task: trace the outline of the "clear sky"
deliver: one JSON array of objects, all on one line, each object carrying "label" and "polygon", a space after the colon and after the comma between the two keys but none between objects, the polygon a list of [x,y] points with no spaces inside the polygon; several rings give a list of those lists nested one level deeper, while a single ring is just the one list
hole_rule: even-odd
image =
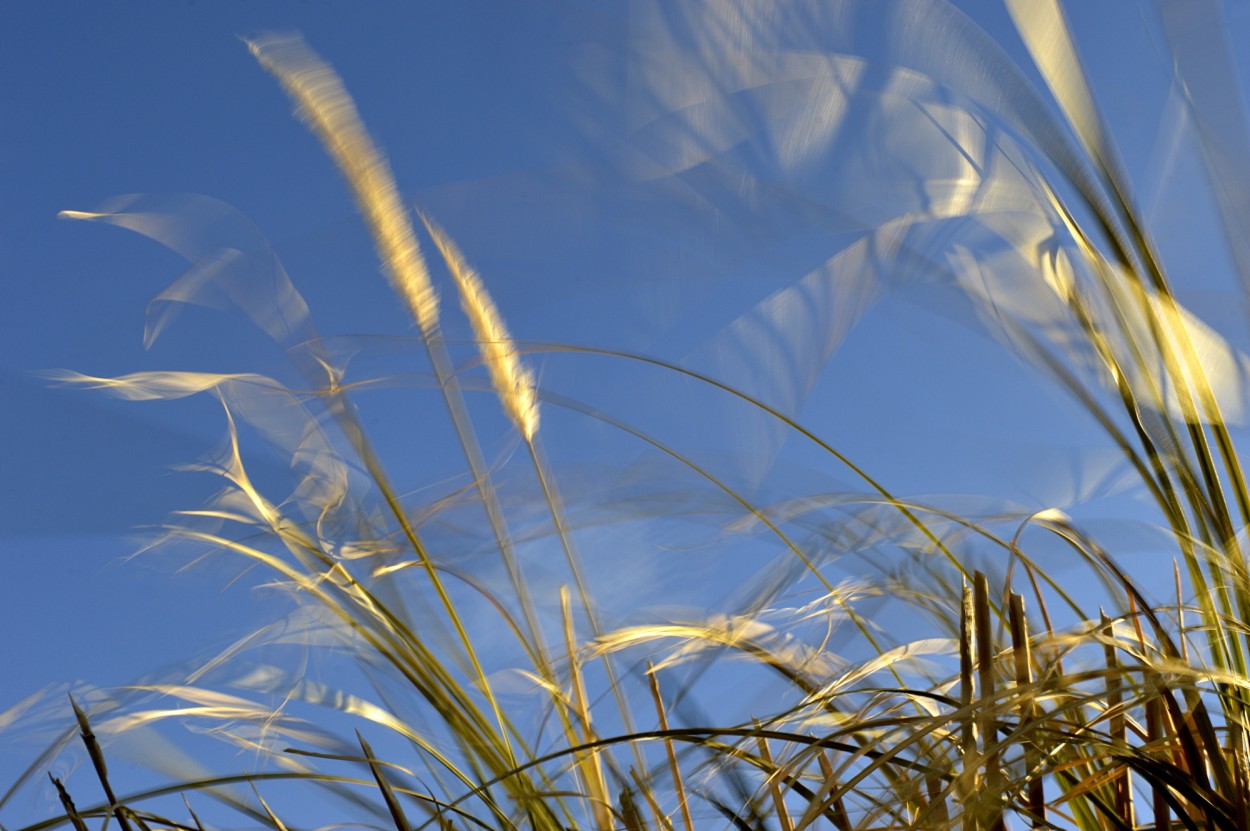
[{"label": "clear sky", "polygon": [[[53,385],[39,372],[64,368],[100,376],[159,369],[265,373],[292,380],[280,351],[237,315],[190,307],[145,351],[145,307],[187,268],[181,257],[143,237],[98,224],[57,220],[59,210],[89,210],[119,193],[202,193],[249,217],[281,259],[322,333],[363,354],[354,365],[384,373],[412,373],[430,399],[381,399],[372,418],[407,487],[438,493],[464,473],[404,310],[390,292],[344,183],[275,81],[258,66],[239,37],[294,30],[339,71],[407,199],[439,219],[478,269],[517,338],[639,351],[725,377],[793,414],[899,493],[981,494],[1036,509],[1057,505],[1095,520],[1138,515],[1116,487],[1105,443],[1088,418],[999,344],[919,257],[898,268],[834,256],[898,213],[952,210],[950,158],[931,148],[933,123],[896,103],[907,95],[957,111],[1001,80],[977,76],[978,54],[944,63],[945,35],[895,31],[871,21],[838,33],[834,11],[761,46],[749,41],[766,28],[722,31],[653,2],[341,2],[8,2],[0,13],[0,255],[8,298],[1,304],[0,509],[0,711],[52,683],[120,684],[223,645],[276,615],[283,601],[226,565],[180,571],[151,555],[124,561],[172,510],[197,507],[217,487],[208,476],[173,471],[219,446],[222,413],[210,400],[134,403]],[[1122,149],[1190,308],[1237,347],[1249,347],[1242,302],[1196,154],[1169,103],[1169,76],[1154,2],[1074,3],[1073,26]],[[779,496],[864,488],[852,477],[711,394],[637,366],[582,356],[534,355],[542,384],[637,421],[700,458],[717,459],[737,484]],[[638,447],[565,413],[551,412],[547,437],[556,462],[584,481],[666,468]],[[751,50],[791,49],[795,65],[752,68],[791,76],[752,84],[749,71],[716,63],[738,36]],[[488,394],[470,399],[491,459],[516,451],[514,439]],[[986,1],[963,6],[1012,60],[1026,60],[1005,11]],[[803,73],[822,48],[867,58],[820,64],[821,72],[865,97],[844,100]],[[1221,30],[1229,45],[1250,43],[1248,7],[1230,3]],[[708,575],[725,569],[711,562],[691,566],[711,599],[723,592]],[[818,275],[839,267],[864,282],[832,290]],[[0,777],[32,746],[0,743]],[[946,83],[890,71],[899,64],[925,71],[945,64]],[[591,567],[611,595],[616,567],[607,555]],[[281,480],[282,460],[260,458],[256,475]],[[452,342],[469,333],[445,300]],[[1232,53],[1244,84],[1248,55]],[[976,123],[1016,135],[1007,121]]]},{"label": "clear sky", "polygon": [[[143,369],[272,370],[281,354],[223,314],[188,314],[150,352],[142,349],[147,302],[186,268],[181,258],[151,242],[119,230],[57,220],[60,209],[90,210],[109,196],[139,192],[199,193],[225,201],[256,222],[279,252],[326,332],[412,334],[383,279],[341,180],[278,87],[250,56],[239,36],[298,28],[346,77],[408,196],[439,191],[443,202],[464,204],[455,226],[482,210],[504,219],[486,196],[469,209],[471,191],[543,173],[568,153],[571,131],[560,98],[573,41],[558,8],[537,4],[525,13],[509,4],[457,3],[455,13],[411,4],[379,3],[353,12],[305,3],[152,3],[101,6],[87,3],[9,4],[3,13],[0,154],[4,212],[3,264],[13,296],[4,305],[4,517],[6,563],[4,664],[4,704],[46,682],[82,677],[117,683],[196,644],[245,630],[256,618],[245,592],[234,589],[217,598],[213,580],[150,575],[146,566],[117,568],[131,527],[161,522],[170,509],[195,506],[216,485],[168,471],[215,446],[223,423],[209,406],[126,406],[100,395],[52,388],[31,372],[62,367],[104,376]],[[498,287],[499,301],[513,307],[525,292]],[[144,650],[129,645],[141,628]]]}]

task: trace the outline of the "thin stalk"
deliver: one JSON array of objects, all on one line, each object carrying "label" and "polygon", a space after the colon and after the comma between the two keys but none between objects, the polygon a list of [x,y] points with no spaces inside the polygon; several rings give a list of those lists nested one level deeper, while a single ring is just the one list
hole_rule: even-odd
[{"label": "thin stalk", "polygon": [[76,831],[88,831],[86,823],[78,812],[74,803],[70,795],[65,788],[61,780],[58,779],[49,772],[49,777],[57,792],[60,801],[71,823]]},{"label": "thin stalk", "polygon": [[972,588],[965,582],[962,590],[960,622],[959,648],[960,710],[962,714],[961,737],[962,775],[964,814],[969,831],[980,831],[981,826],[976,808],[976,801],[980,786],[977,730],[978,726],[973,702],[976,693],[974,678],[976,632],[976,621]]},{"label": "thin stalk", "polygon": [[[627,359],[654,366],[674,372],[720,390],[764,412],[805,438],[843,465],[891,504],[904,505],[892,493],[849,458],[817,435],[777,409],[722,381],[680,365],[650,356],[608,349],[582,346],[573,347],[554,344],[541,344],[542,351],[560,351]],[[905,508],[898,508],[901,514],[921,532],[932,545],[959,568],[958,560],[939,538],[922,522]],[[537,349],[539,345],[530,343],[530,349]]]},{"label": "thin stalk", "polygon": [[[1149,696],[1146,702],[1146,717],[1147,745],[1153,753],[1161,757],[1167,756],[1167,740],[1164,728],[1164,713],[1159,688],[1163,682],[1155,675],[1153,682],[1146,684]],[[1159,781],[1153,781],[1152,786],[1152,808],[1155,828],[1170,828],[1170,807],[1165,788]]]},{"label": "thin stalk", "polygon": [[546,644],[523,572],[517,560],[514,547],[492,479],[471,421],[468,409],[441,332],[426,333],[424,341],[457,436],[485,510],[491,530],[507,571],[529,632],[530,642],[522,644],[529,653],[536,669],[547,678],[554,677]]},{"label": "thin stalk", "polygon": [[990,623],[991,609],[987,576],[978,570],[974,575],[973,602],[975,645],[979,687],[977,694],[978,732],[982,747],[981,756],[984,766],[984,791],[978,795],[978,813],[983,815],[987,831],[1004,831],[1003,812],[998,800],[1003,790],[999,765],[999,754],[997,736],[997,720],[994,713],[995,677],[993,631]]},{"label": "thin stalk", "polygon": [[[579,721],[581,745],[590,745],[596,738],[594,731],[577,649],[567,587],[561,587],[560,594],[561,607],[564,623],[564,631],[572,694],[573,710]],[[581,777],[586,788],[591,814],[599,831],[610,831],[612,825],[609,794],[603,772],[599,749],[577,754]]]},{"label": "thin stalk", "polygon": [[794,831],[794,825],[785,804],[784,797],[781,788],[781,769],[775,765],[769,747],[767,739],[761,736],[756,736],[756,744],[763,767],[766,773],[766,785],[773,804],[774,816],[777,820],[781,831]]},{"label": "thin stalk", "polygon": [[[685,831],[694,831],[693,824],[683,780],[672,740],[667,737],[664,741],[666,756],[677,802],[681,813]],[[661,731],[670,731],[666,709],[662,697],[657,674],[652,664],[648,663],[647,676]]]},{"label": "thin stalk", "polygon": [[[1127,748],[1126,729],[1124,711],[1123,684],[1117,652],[1114,642],[1114,630],[1112,621],[1100,610],[1101,633],[1104,638],[1104,660],[1107,671],[1106,678],[1106,705],[1109,716],[1109,736],[1113,753],[1122,752]],[[1130,775],[1127,769],[1113,770],[1111,783],[1113,803],[1117,813],[1132,825],[1134,816]],[[1111,758],[1114,765],[1115,754]]]},{"label": "thin stalk", "polygon": [[[604,633],[594,606],[567,520],[563,502],[548,460],[542,446],[539,434],[535,431],[525,442],[538,479],[578,595],[579,601],[594,639],[599,639]],[[608,683],[614,697],[626,732],[636,732],[636,727],[624,687],[611,656],[605,653],[602,659]],[[647,768],[640,749],[633,745],[636,766],[640,769]]]},{"label": "thin stalk", "polygon": [[108,802],[109,807],[122,831],[133,831],[125,808],[116,798],[108,776],[107,766],[102,749],[91,727],[87,716],[71,695],[69,699],[80,730],[80,734]]},{"label": "thin stalk", "polygon": [[631,767],[629,771],[630,777],[648,804],[654,818],[657,831],[673,831],[673,826],[670,820],[664,813],[656,798],[653,785],[648,781],[644,780],[637,770]]}]

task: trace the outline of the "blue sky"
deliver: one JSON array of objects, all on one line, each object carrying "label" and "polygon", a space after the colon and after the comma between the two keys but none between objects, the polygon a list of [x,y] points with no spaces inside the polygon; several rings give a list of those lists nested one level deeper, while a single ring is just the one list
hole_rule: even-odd
[{"label": "blue sky", "polygon": [[[180,321],[198,332],[143,351],[144,308],[184,267],[178,256],[127,232],[56,220],[60,209],[91,209],[107,197],[132,192],[199,192],[226,201],[255,220],[285,259],[327,331],[406,333],[408,326],[381,277],[342,183],[279,89],[250,56],[238,36],[297,27],[319,48],[332,50],[375,131],[407,192],[542,169],[561,153],[549,137],[563,28],[555,9],[518,14],[501,5],[467,3],[453,15],[401,4],[379,3],[359,15],[295,4],[150,3],[118,6],[17,4],[5,11],[3,108],[6,112],[0,146],[6,223],[3,255],[13,297],[5,304],[6,460],[5,526],[14,578],[5,582],[6,625],[30,636],[5,640],[6,663],[25,668],[6,677],[5,704],[44,682],[101,674],[114,683],[224,629],[240,630],[255,618],[241,592],[225,592],[216,612],[187,605],[192,596],[215,602],[204,581],[165,576],[147,582],[145,567],[117,569],[131,527],[160,521],[171,508],[193,506],[206,491],[194,478],[169,473],[170,466],[193,460],[216,442],[222,424],[210,408],[121,407],[103,396],[51,388],[31,372],[62,367],[105,376],[148,368],[241,369],[281,358],[221,314]],[[150,632],[152,654],[115,647],[138,626]],[[151,630],[143,623],[156,618],[169,621]],[[395,94],[387,102],[364,89]]]},{"label": "blue sky", "polygon": [[[6,578],[0,582],[0,711],[46,685],[78,681],[111,686],[220,646],[272,617],[281,601],[226,565],[180,572],[150,556],[123,562],[143,538],[133,530],[200,503],[216,487],[205,477],[171,471],[216,447],[222,434],[221,410],[203,399],[137,404],[52,385],[38,372],[66,368],[101,377],[154,369],[263,372],[290,379],[281,351],[236,316],[188,308],[150,350],[143,349],[144,307],[186,268],[179,256],[138,235],[90,223],[56,220],[61,209],[88,210],[118,193],[194,193],[223,201],[251,219],[280,256],[323,335],[381,335],[389,340],[345,340],[382,372],[425,372],[410,323],[388,287],[342,180],[277,85],[248,53],[239,36],[296,29],[342,76],[375,140],[386,151],[403,196],[437,216],[477,267],[517,337],[639,351],[724,375],[759,394],[787,395],[795,415],[901,493],[983,493],[1035,508],[1071,500],[1075,479],[1094,489],[1090,518],[1134,517],[1134,503],[1102,480],[1103,440],[1086,417],[990,338],[967,307],[919,277],[878,298],[840,339],[824,343],[819,314],[813,332],[792,329],[793,375],[776,380],[768,366],[732,365],[760,303],[795,286],[908,199],[906,171],[874,157],[871,131],[896,124],[869,110],[852,134],[826,146],[803,139],[786,89],[733,96],[732,120],[712,106],[703,121],[663,109],[684,94],[679,63],[632,49],[672,23],[677,43],[698,35],[638,4],[469,0],[461,3],[11,3],[0,16],[0,259],[10,295],[0,307],[4,490],[0,511]],[[1073,22],[1128,166],[1160,220],[1162,246],[1191,280],[1179,289],[1195,313],[1240,348],[1250,345],[1225,243],[1217,234],[1197,154],[1168,144],[1167,76],[1153,4],[1123,0],[1073,9]],[[699,457],[720,459],[737,481],[781,493],[862,486],[793,442],[773,447],[771,433],[713,396],[634,365],[583,356],[535,355],[541,383],[642,423]],[[381,443],[413,488],[437,489],[463,475],[442,410],[418,396],[380,400],[375,417]],[[640,449],[570,415],[549,414],[553,458],[587,481],[651,463]],[[471,399],[490,458],[505,458],[516,446],[488,394]],[[969,2],[967,12],[1018,61],[1024,56],[1002,8]],[[899,58],[883,31],[866,24],[854,44],[868,58]],[[1249,43],[1250,13],[1230,4],[1224,23],[1229,44]],[[897,77],[870,74],[864,86],[888,102]],[[256,475],[281,480],[281,460],[260,458]],[[448,337],[468,337],[447,299]],[[30,747],[3,748],[1,772]],[[719,569],[711,562],[690,567],[705,576]],[[1247,56],[1234,55],[1244,82]]]}]

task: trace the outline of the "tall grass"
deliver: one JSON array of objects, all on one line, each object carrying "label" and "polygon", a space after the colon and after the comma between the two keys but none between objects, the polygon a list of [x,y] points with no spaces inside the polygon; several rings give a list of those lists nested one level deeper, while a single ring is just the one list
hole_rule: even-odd
[{"label": "tall grass", "polygon": [[[1250,582],[1243,553],[1250,497],[1230,426],[1249,361],[1180,303],[1086,78],[1062,9],[1050,0],[1019,0],[1007,9],[1048,97],[982,32],[944,3],[877,9],[907,61],[877,85],[839,85],[857,63],[843,53],[805,50],[810,23],[835,25],[838,11],[815,11],[803,27],[731,4],[682,7],[668,19],[673,39],[648,57],[656,77],[720,77],[733,94],[670,110],[654,126],[677,148],[650,161],[674,173],[716,144],[713,111],[790,84],[872,109],[885,123],[937,125],[921,150],[912,134],[873,152],[900,155],[919,204],[876,223],[799,283],[803,298],[830,297],[838,308],[802,310],[829,328],[813,340],[817,359],[841,339],[856,302],[917,272],[957,290],[990,331],[1066,391],[1104,432],[1159,515],[1172,552],[1174,596],[1055,506],[984,516],[897,494],[766,389],[778,379],[699,371],[689,365],[600,347],[515,342],[468,256],[431,217],[420,217],[474,336],[478,357],[457,363],[412,215],[337,74],[296,37],[248,41],[343,174],[401,303],[409,310],[469,475],[432,501],[395,483],[357,401],[394,381],[356,375],[312,325],[308,309],[272,253],[231,209],[201,197],[172,203],[130,198],[66,217],[124,226],[179,250],[182,226],[193,215],[241,230],[237,247],[192,252],[196,267],[163,297],[185,303],[219,290],[287,351],[299,384],[253,374],[139,373],[112,379],[65,373],[62,379],[137,400],[211,394],[222,403],[228,437],[223,452],[201,465],[224,480],[219,496],[170,522],[160,543],[242,560],[267,571],[298,607],[289,619],[232,646],[186,677],[74,701],[74,722],[48,753],[80,738],[105,798],[84,781],[51,779],[64,813],[30,827],[196,828],[211,801],[215,827],[244,822],[282,829],[344,822],[401,829],[803,829],[807,828],[1250,828]],[[722,608],[637,620],[605,614],[581,553],[604,514],[577,509],[546,451],[551,410],[590,421],[647,449],[733,515],[723,529],[781,557]],[[618,415],[539,387],[532,363],[577,358],[604,374],[625,363],[704,391],[725,408],[748,413],[856,483],[850,491],[770,501],[696,454]],[[246,769],[222,773],[169,745],[161,726],[183,720],[246,751]],[[110,740],[147,736],[146,762],[168,780],[120,793],[109,779]],[[489,463],[473,419],[488,402],[465,393],[489,392],[508,419],[524,464]],[[247,447],[259,440],[289,460],[295,484],[288,495],[267,495],[249,475]],[[621,502],[608,517],[656,521],[699,510],[654,485],[662,507]],[[787,344],[789,317],[769,316],[746,366],[765,367]],[[1060,546],[1101,590],[1066,586],[1043,562]],[[775,142],[799,169],[824,146],[798,127]],[[327,651],[330,683],[290,656],[291,644]],[[1206,90],[1178,45],[1186,107]],[[1213,171],[1228,163],[1218,131],[1201,133]],[[599,545],[589,553],[630,568],[628,544]],[[840,578],[832,558],[856,554],[873,566]],[[486,546],[499,561],[470,569],[456,555]],[[894,597],[896,627],[871,614],[879,596]],[[758,51],[730,56],[745,24]],[[1220,197],[1228,228],[1237,228],[1239,202]],[[768,710],[732,714],[736,696]],[[43,775],[47,753],[23,779]]]}]

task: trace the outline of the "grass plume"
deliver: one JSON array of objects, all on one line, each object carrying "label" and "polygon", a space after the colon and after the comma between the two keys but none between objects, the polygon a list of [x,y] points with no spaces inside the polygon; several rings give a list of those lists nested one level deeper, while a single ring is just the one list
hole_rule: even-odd
[{"label": "grass plume", "polygon": [[365,130],[354,103],[335,71],[308,49],[301,37],[278,35],[244,41],[257,60],[278,79],[290,97],[298,104],[297,114],[314,131],[343,174],[378,246],[385,272],[423,333],[428,335],[438,330],[438,301],[420,247],[398,192],[388,163]]},{"label": "grass plume", "polygon": [[469,265],[460,250],[444,230],[424,213],[421,218],[434,241],[455,282],[463,310],[477,339],[483,360],[504,411],[525,441],[533,442],[539,424],[539,410],[533,373],[520,359],[507,328],[494,303],[478,275]]}]

